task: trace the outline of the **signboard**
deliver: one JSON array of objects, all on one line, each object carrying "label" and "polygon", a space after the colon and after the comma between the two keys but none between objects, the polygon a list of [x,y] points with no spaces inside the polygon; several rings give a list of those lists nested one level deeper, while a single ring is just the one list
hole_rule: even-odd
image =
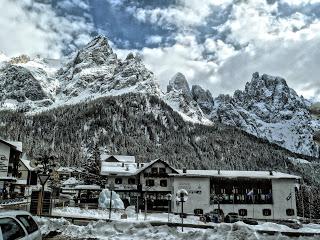
[{"label": "signboard", "polygon": [[189,194],[197,194],[201,195],[202,193],[202,188],[200,184],[194,184],[183,182],[185,183],[179,183],[178,188],[179,189],[185,189],[187,190]]}]

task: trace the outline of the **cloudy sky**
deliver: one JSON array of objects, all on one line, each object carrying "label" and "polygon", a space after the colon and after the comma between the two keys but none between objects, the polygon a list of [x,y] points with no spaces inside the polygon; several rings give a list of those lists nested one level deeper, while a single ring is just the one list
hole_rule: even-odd
[{"label": "cloudy sky", "polygon": [[147,66],[155,73],[163,89],[174,74],[179,71],[185,74],[191,84],[199,84],[208,89],[216,96],[221,93],[232,93],[237,89],[243,89],[246,82],[250,80],[253,72],[265,73],[284,77],[290,86],[298,92],[308,98],[314,97],[320,99],[320,0],[174,0],[142,0],[138,1],[128,0],[0,0],[0,51],[11,57],[23,53],[31,55],[39,54],[44,57],[58,58],[71,52],[86,43],[96,34],[103,34],[108,37],[119,56],[123,56],[130,51],[141,53]]}]

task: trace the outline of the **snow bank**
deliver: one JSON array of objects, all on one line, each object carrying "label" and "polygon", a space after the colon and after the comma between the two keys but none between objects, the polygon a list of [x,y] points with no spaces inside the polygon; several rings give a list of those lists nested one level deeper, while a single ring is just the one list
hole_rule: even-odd
[{"label": "snow bank", "polygon": [[99,207],[103,209],[108,209],[110,206],[110,202],[111,194],[112,192],[111,206],[112,209],[124,209],[124,205],[120,197],[117,193],[113,191],[111,192],[109,189],[104,189],[100,192],[98,203],[99,201]]},{"label": "snow bank", "polygon": [[40,227],[40,232],[41,230],[42,235],[46,235],[54,231],[62,232],[67,226],[71,225],[71,223],[65,219],[63,218],[51,218],[34,216],[34,218]]},{"label": "snow bank", "polygon": [[[62,237],[76,239],[115,239],[122,240],[127,239],[136,240],[153,239],[176,240],[204,240],[202,239],[211,240],[272,240],[277,239],[286,240],[291,238],[279,235],[272,236],[266,235],[261,235],[247,225],[241,222],[233,224],[217,224],[215,229],[198,229],[184,228],[184,232],[182,232],[180,227],[176,228],[172,228],[164,225],[164,226],[153,227],[147,222],[127,223],[129,222],[114,222],[108,223],[102,220],[95,222],[91,222],[86,226],[79,226],[68,223],[63,219],[57,219],[37,218],[37,220],[41,226],[41,232],[48,232],[49,229],[61,232]],[[304,237],[298,239],[306,239],[308,240],[319,239],[319,237]],[[319,228],[317,227],[313,226],[315,228]]]}]

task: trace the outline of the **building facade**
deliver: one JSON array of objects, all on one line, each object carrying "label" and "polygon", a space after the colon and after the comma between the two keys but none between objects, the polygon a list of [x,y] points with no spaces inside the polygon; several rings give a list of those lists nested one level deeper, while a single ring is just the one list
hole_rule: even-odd
[{"label": "building facade", "polygon": [[[189,192],[188,199],[185,203],[184,212],[191,214],[198,214],[210,212],[219,212],[223,215],[230,213],[238,213],[240,217],[260,219],[288,219],[297,217],[296,202],[296,198],[297,184],[300,178],[296,176],[278,172],[262,171],[229,171],[199,170],[190,170],[185,173],[173,174],[173,194],[175,195],[179,189],[185,189]],[[180,203],[175,201],[173,204],[173,212],[181,212]]]},{"label": "building facade", "polygon": [[[140,210],[163,211],[170,211],[174,213],[181,213],[181,203],[176,201],[175,197],[180,189],[184,189],[188,191],[188,198],[184,205],[184,213],[191,214],[200,214],[212,212],[219,212],[224,215],[231,213],[237,213],[242,217],[246,218],[265,219],[289,219],[297,217],[296,202],[296,187],[301,177],[283,173],[268,171],[229,171],[207,170],[179,170],[175,169],[168,164],[160,159],[155,160],[148,163],[136,163],[134,156],[123,156],[115,155],[109,156],[102,160],[100,166],[101,170],[100,174],[106,179],[106,187],[111,188],[119,194],[126,207],[130,205],[138,206]],[[167,194],[172,194],[172,199],[168,201]]]}]

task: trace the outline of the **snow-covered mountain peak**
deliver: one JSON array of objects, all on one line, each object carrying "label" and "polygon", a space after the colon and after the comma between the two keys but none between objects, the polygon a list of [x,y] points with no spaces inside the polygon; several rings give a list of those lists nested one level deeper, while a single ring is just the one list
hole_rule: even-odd
[{"label": "snow-covered mountain peak", "polygon": [[185,76],[181,73],[179,72],[175,74],[169,82],[169,84],[167,87],[167,92],[174,91],[182,91],[180,92],[185,93],[189,95],[190,95],[190,90],[189,85],[187,81]]},{"label": "snow-covered mountain peak", "polygon": [[187,121],[205,124],[213,124],[217,121],[234,126],[254,135],[268,140],[295,152],[319,157],[319,146],[315,143],[314,136],[319,143],[320,120],[311,117],[309,104],[303,97],[299,97],[295,91],[289,87],[283,78],[264,74],[254,73],[250,82],[246,84],[244,90],[236,90],[233,96],[221,95],[214,99],[209,91],[198,85],[190,86],[185,76],[181,73],[175,74],[169,82],[166,93],[162,92],[153,73],[146,68],[140,56],[129,53],[125,59],[118,59],[109,44],[107,38],[101,36],[97,36],[85,46],[64,60],[42,59],[38,58],[32,59],[24,55],[10,59],[0,54],[0,82],[0,109],[22,109],[28,111],[39,111],[63,105],[77,103],[85,100],[89,100],[104,96],[119,95],[130,92],[154,95],[165,101]]},{"label": "snow-covered mountain peak", "polygon": [[292,151],[314,156],[319,156],[319,146],[315,143],[313,138],[316,130],[315,126],[320,125],[312,120],[308,107],[304,98],[297,95],[297,93],[287,85],[285,79],[265,74],[261,75],[254,73],[251,81],[247,83],[243,91],[239,90],[235,91],[234,96],[222,95],[215,99],[215,105],[211,120],[218,120],[226,124],[233,125],[259,137],[267,139]]},{"label": "snow-covered mountain peak", "polygon": [[234,99],[237,104],[240,105],[247,110],[255,113],[259,117],[268,122],[276,122],[282,119],[287,120],[292,118],[295,114],[299,114],[302,112],[306,113],[308,111],[304,99],[298,96],[296,92],[288,86],[284,78],[272,76],[264,74],[260,77],[258,73],[254,73],[251,81],[246,84],[244,91],[237,90],[234,94]]},{"label": "snow-covered mountain peak", "polygon": [[[191,121],[199,123],[212,124],[206,117],[197,101],[200,100],[200,96],[198,95],[194,98],[191,91],[188,83],[186,77],[181,73],[179,72],[173,76],[169,82],[167,88],[167,92],[164,99],[172,108],[180,113],[187,121]],[[196,91],[196,92],[197,95],[200,92]]]}]

